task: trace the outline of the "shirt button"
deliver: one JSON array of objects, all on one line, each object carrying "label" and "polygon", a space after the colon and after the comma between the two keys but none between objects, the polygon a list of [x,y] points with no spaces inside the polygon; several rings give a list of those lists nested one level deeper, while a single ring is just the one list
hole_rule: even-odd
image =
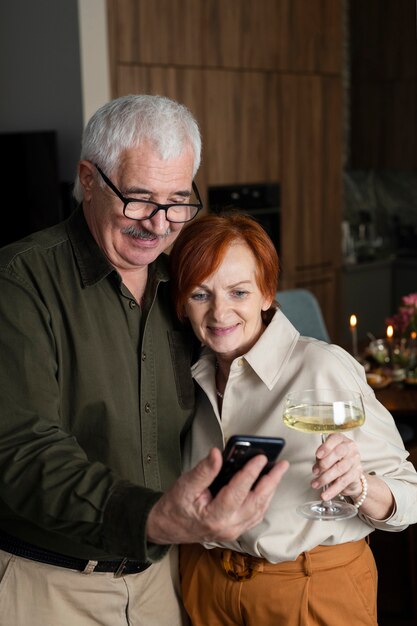
[{"label": "shirt button", "polygon": [[142,361],[145,361],[146,359],[146,354],[144,351],[142,354]]},{"label": "shirt button", "polygon": [[146,458],[146,461],[149,465],[152,461],[152,457],[149,453]]},{"label": "shirt button", "polygon": [[244,359],[240,358],[238,361],[238,365],[239,367],[243,366],[244,362]]},{"label": "shirt button", "polygon": [[148,413],[152,412],[151,411],[151,407],[149,403],[146,403],[144,409],[145,407],[145,412]]},{"label": "shirt button", "polygon": [[132,309],[136,308],[136,306],[137,306],[135,301],[134,300],[130,300],[129,303],[129,307]]}]

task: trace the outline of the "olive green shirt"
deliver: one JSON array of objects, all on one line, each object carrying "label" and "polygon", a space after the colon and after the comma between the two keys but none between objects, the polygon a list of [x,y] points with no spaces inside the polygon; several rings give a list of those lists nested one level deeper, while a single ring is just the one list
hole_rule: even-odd
[{"label": "olive green shirt", "polygon": [[194,393],[190,371],[193,343],[192,335],[178,323],[171,308],[166,254],[149,267],[149,277],[142,310],[97,245],[88,228],[82,211],[79,207],[67,221],[0,249],[0,529],[30,543],[79,558],[104,559],[125,556],[143,561],[159,559],[168,548],[147,544],[145,532],[146,520],[151,507],[181,472],[180,439],[193,413]]}]

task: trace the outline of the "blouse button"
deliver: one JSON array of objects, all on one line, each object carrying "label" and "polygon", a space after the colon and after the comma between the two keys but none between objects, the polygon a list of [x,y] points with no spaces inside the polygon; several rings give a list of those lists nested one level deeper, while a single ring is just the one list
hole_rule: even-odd
[{"label": "blouse button", "polygon": [[129,303],[129,307],[132,309],[136,308],[136,306],[137,306],[135,301],[134,300],[130,300]]},{"label": "blouse button", "polygon": [[143,352],[141,357],[143,362],[144,361],[146,360],[146,354],[147,353]]},{"label": "blouse button", "polygon": [[151,411],[151,407],[149,403],[146,403],[144,409],[145,407],[145,412],[148,413],[152,412]]},{"label": "blouse button", "polygon": [[149,464],[151,463],[152,459],[151,455],[149,453],[146,458],[146,462]]}]

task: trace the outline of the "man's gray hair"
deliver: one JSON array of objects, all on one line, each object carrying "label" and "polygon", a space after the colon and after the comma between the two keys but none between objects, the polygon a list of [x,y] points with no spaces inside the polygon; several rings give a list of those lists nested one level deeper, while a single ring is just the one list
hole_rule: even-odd
[{"label": "man's gray hair", "polygon": [[[189,110],[183,105],[167,97],[155,95],[127,95],[108,102],[94,113],[87,124],[83,134],[80,159],[89,161],[100,166],[109,177],[118,164],[119,157],[124,150],[137,147],[145,141],[149,141],[157,151],[160,158],[169,159],[179,156],[187,145],[191,145],[194,152],[194,177],[200,165],[201,155],[201,138],[197,122]],[[83,198],[83,189],[77,173],[73,194],[77,201],[81,202]]]}]

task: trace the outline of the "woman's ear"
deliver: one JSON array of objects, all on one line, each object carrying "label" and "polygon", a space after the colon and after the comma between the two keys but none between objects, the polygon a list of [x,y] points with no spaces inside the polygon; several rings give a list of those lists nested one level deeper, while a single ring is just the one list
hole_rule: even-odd
[{"label": "woman's ear", "polygon": [[262,311],[266,311],[269,310],[274,300],[274,298],[265,298],[263,304],[261,308]]}]

